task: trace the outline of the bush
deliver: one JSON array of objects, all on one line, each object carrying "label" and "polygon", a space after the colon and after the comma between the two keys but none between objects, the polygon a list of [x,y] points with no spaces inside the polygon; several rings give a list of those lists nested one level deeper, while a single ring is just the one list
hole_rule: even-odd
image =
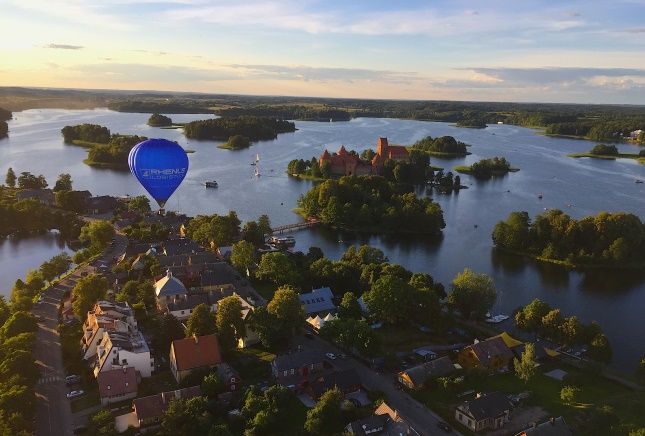
[{"label": "bush", "polygon": [[573,386],[565,386],[561,389],[560,396],[563,403],[567,404],[571,404],[576,401],[581,390],[579,387]]},{"label": "bush", "polygon": [[596,155],[602,155],[617,156],[619,153],[616,147],[617,146],[612,145],[599,144],[595,146],[594,146],[590,153]]}]

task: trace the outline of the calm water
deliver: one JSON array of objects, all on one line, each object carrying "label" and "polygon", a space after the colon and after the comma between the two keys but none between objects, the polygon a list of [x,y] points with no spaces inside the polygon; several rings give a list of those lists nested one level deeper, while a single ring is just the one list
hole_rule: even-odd
[{"label": "calm water", "polygon": [[[387,136],[391,143],[409,144],[425,136],[451,135],[471,145],[472,156],[452,160],[432,159],[434,165],[450,168],[460,164],[469,164],[484,157],[503,156],[522,171],[483,183],[462,175],[462,182],[471,187],[455,195],[434,195],[443,209],[447,224],[442,242],[432,242],[415,239],[404,241],[365,235],[342,234],[324,229],[297,232],[298,248],[305,249],[312,245],[320,246],[329,257],[338,257],[350,244],[367,243],[382,248],[391,260],[416,271],[425,271],[446,284],[465,267],[492,275],[498,290],[498,299],[493,312],[507,313],[537,297],[587,322],[593,320],[600,322],[614,345],[615,365],[631,370],[645,352],[645,330],[639,328],[645,308],[645,274],[597,272],[582,274],[501,255],[493,251],[490,235],[494,224],[514,210],[527,210],[532,216],[548,208],[560,208],[577,218],[604,210],[633,212],[645,220],[645,184],[634,184],[635,179],[645,179],[645,167],[631,160],[612,161],[568,158],[567,153],[588,151],[595,144],[588,141],[545,137],[532,130],[513,126],[495,125],[483,130],[457,128],[449,124],[385,119],[358,119],[344,123],[295,122],[299,131],[280,135],[277,140],[258,143],[248,149],[239,151],[220,150],[213,141],[187,141],[179,130],[165,130],[146,126],[147,114],[125,114],[102,110],[77,111],[61,110],[31,110],[15,114],[16,119],[9,122],[10,138],[0,141],[0,176],[11,165],[16,172],[27,170],[45,175],[52,185],[59,172],[71,172],[76,189],[89,189],[93,194],[137,195],[145,192],[128,172],[94,169],[82,164],[87,152],[81,148],[64,145],[59,131],[64,125],[90,122],[105,125],[113,132],[128,133],[171,139],[197,152],[190,154],[190,169],[186,180],[167,204],[167,209],[193,214],[224,213],[235,209],[243,221],[268,212],[273,224],[285,224],[299,220],[292,211],[299,196],[310,188],[311,182],[290,179],[284,173],[289,159],[318,157],[325,146],[335,150],[342,144],[359,151],[375,145],[377,136]],[[13,255],[7,257],[0,252],[2,278],[24,275]],[[254,178],[252,163],[257,152],[260,156],[261,179]],[[172,115],[175,122],[203,119],[205,115]],[[201,183],[212,178],[219,182],[219,189],[205,190]],[[635,152],[639,147],[621,144],[621,150]],[[42,262],[34,257],[34,268]]]}]

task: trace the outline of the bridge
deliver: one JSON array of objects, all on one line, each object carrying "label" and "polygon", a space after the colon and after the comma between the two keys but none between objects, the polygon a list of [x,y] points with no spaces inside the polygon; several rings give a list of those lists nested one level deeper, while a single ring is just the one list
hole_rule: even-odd
[{"label": "bridge", "polygon": [[276,227],[272,228],[271,234],[275,235],[278,234],[282,234],[286,232],[294,231],[302,229],[310,228],[316,225],[320,222],[317,218],[309,218],[305,221]]}]

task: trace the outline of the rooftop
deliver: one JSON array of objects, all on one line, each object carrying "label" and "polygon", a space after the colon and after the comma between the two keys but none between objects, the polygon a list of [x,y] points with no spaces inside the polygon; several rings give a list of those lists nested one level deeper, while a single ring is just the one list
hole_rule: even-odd
[{"label": "rooftop", "polygon": [[457,409],[478,421],[488,418],[493,418],[501,415],[513,407],[505,394],[498,392],[493,392],[487,394],[481,395],[473,400],[467,401],[459,405]]},{"label": "rooftop", "polygon": [[177,370],[181,371],[204,367],[214,366],[222,362],[222,359],[217,334],[185,338],[173,341],[171,347],[171,353],[174,353]]},{"label": "rooftop", "polygon": [[108,370],[110,371],[99,372],[97,379],[100,397],[106,397],[123,395],[131,393],[137,393],[137,379],[135,367],[127,367],[127,368]]},{"label": "rooftop", "polygon": [[304,305],[306,314],[310,314],[328,311],[335,311],[336,307],[333,301],[333,293],[329,287],[322,287],[324,288],[315,289],[309,293],[304,293],[299,296],[301,303]]},{"label": "rooftop", "polygon": [[173,399],[188,399],[202,395],[201,394],[201,390],[199,386],[192,387],[171,391],[165,392],[158,394],[133,400],[133,404],[137,417],[139,421],[147,420],[159,417],[164,413]]},{"label": "rooftop", "polygon": [[324,357],[322,353],[314,350],[305,350],[287,354],[279,355],[275,357],[273,364],[278,371],[289,370],[293,368],[299,368],[313,364],[319,363],[324,361]]},{"label": "rooftop", "polygon": [[155,292],[157,296],[170,296],[177,295],[186,294],[187,290],[183,283],[178,279],[172,275],[172,273],[168,269],[166,276],[161,279],[155,283]]}]

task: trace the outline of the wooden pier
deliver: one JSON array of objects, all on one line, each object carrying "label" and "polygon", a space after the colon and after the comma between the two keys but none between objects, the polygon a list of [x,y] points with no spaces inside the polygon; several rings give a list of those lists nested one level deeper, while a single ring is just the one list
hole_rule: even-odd
[{"label": "wooden pier", "polygon": [[292,224],[285,225],[272,228],[271,234],[276,235],[286,233],[284,232],[296,231],[301,229],[310,228],[316,225],[321,221],[315,218],[310,218],[305,221]]}]

